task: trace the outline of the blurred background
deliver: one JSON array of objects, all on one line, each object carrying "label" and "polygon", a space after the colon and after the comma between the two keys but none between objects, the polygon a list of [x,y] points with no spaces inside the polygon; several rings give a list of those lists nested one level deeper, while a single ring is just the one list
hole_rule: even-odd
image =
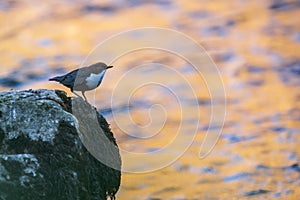
[{"label": "blurred background", "polygon": [[[193,199],[300,199],[300,171],[299,161],[300,149],[300,55],[300,1],[277,0],[255,1],[238,0],[234,1],[222,1],[196,0],[186,1],[156,0],[152,1],[144,0],[129,1],[121,0],[103,1],[63,0],[59,1],[15,0],[0,0],[0,90],[19,89],[58,89],[66,91],[71,96],[68,89],[56,83],[47,82],[48,78],[78,68],[88,55],[97,45],[113,35],[136,28],[147,27],[157,27],[173,29],[182,32],[203,46],[216,64],[222,76],[226,92],[227,108],[226,122],[219,140],[213,151],[205,159],[199,159],[200,147],[209,126],[211,109],[210,102],[211,98],[204,81],[195,71],[193,67],[180,57],[153,50],[142,50],[115,60],[112,68],[106,75],[100,87],[92,94],[95,100],[94,104],[110,123],[120,148],[129,151],[146,153],[162,148],[174,138],[181,120],[178,103],[169,91],[156,86],[142,88],[135,92],[129,106],[125,99],[119,98],[116,107],[111,107],[109,100],[116,85],[121,76],[134,67],[147,63],[159,63],[173,68],[189,81],[196,93],[197,104],[189,103],[189,98],[182,102],[189,111],[200,109],[200,117],[193,115],[185,125],[186,135],[199,122],[193,143],[178,160],[159,170],[143,174],[124,173],[117,199],[170,199],[174,200]],[[165,78],[167,72],[162,72],[159,67],[153,67],[147,71],[137,72],[136,77],[149,76]],[[158,120],[151,121],[147,111],[155,104],[163,106],[165,112],[152,115]],[[140,139],[149,136],[149,132],[135,131],[136,125],[147,126],[151,122],[148,131],[154,130],[158,133],[150,139]],[[178,95],[185,95],[182,81],[171,76],[173,83],[177,83]],[[129,107],[132,121],[123,120],[121,129],[115,118],[123,119]],[[167,119],[163,129],[159,129],[161,118],[165,114]],[[128,40],[116,45],[125,46]],[[111,115],[114,109],[116,116]]]}]

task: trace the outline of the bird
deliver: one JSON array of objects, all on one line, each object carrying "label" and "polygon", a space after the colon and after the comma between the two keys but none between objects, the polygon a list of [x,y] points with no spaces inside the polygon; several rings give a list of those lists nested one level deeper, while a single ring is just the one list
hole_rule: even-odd
[{"label": "bird", "polygon": [[76,69],[66,74],[61,76],[57,76],[49,79],[49,81],[56,81],[70,89],[72,93],[74,93],[76,96],[81,97],[74,91],[81,91],[84,98],[86,102],[88,102],[84,92],[92,90],[98,87],[101,83],[105,74],[107,69],[111,68],[114,66],[109,66],[104,63],[100,62],[96,63],[82,68]]}]

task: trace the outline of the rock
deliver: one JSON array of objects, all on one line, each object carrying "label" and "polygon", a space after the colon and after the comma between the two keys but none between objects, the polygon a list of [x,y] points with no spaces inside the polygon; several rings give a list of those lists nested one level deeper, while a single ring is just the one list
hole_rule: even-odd
[{"label": "rock", "polygon": [[0,199],[84,199],[107,199],[107,197],[114,199],[115,195],[119,188],[121,175],[121,161],[118,148],[115,140],[107,122],[94,108],[80,98],[68,98],[64,92],[51,90],[39,90],[17,91],[0,92]]}]

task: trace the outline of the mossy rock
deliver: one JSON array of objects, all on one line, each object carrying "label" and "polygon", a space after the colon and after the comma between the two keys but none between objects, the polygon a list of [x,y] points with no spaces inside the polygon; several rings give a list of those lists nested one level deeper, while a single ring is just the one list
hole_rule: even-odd
[{"label": "mossy rock", "polygon": [[[101,199],[105,200],[110,196],[112,200],[119,188],[121,176],[121,161],[117,144],[106,120],[89,104],[79,98],[74,99],[68,98],[64,92],[52,90],[30,90],[26,91],[9,91],[0,93],[0,199],[71,199]],[[97,140],[101,152],[105,148],[105,154],[108,159],[114,165],[108,165],[88,150],[89,146],[82,141],[82,135],[88,138],[91,135],[96,135],[104,140]],[[84,126],[89,124],[86,120],[83,124],[82,119],[89,120],[85,117],[82,118],[73,114],[72,105],[81,109],[80,113],[84,116],[92,116],[97,119],[97,123],[92,124],[96,129],[86,129]],[[106,145],[108,140],[111,145]]]}]

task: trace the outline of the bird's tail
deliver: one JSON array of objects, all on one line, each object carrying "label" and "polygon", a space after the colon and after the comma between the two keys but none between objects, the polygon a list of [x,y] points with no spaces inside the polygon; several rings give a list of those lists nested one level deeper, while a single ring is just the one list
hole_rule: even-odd
[{"label": "bird's tail", "polygon": [[63,77],[58,76],[56,77],[50,78],[49,81],[55,81],[60,82],[62,78]]}]

